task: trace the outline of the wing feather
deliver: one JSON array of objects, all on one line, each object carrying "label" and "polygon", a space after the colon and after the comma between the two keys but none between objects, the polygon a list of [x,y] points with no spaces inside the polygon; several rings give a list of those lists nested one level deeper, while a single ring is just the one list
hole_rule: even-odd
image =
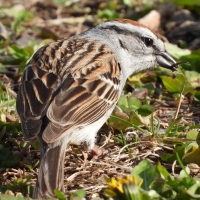
[{"label": "wing feather", "polygon": [[[107,111],[113,107],[114,103],[118,100],[119,94],[119,77],[120,73],[118,73],[118,76],[111,74],[110,62],[108,62],[104,59],[105,60],[99,63],[99,59],[95,64],[95,69],[93,75],[91,71],[87,72],[91,75],[87,77],[86,70],[84,70],[84,77],[80,77],[81,80],[84,79],[84,81],[80,81],[76,75],[70,87],[64,83],[69,81],[67,77],[60,89],[60,91],[55,97],[48,109],[47,115],[50,120],[49,124],[43,133],[43,138],[47,143],[51,143],[55,141],[64,136],[63,133],[67,134],[79,127],[89,125],[93,123],[105,115]],[[113,64],[117,69],[118,67],[117,63],[112,56]],[[99,64],[104,64],[103,67],[104,71],[98,70],[96,68],[102,69],[102,66]],[[73,74],[69,78],[73,79]]]},{"label": "wing feather", "polygon": [[87,39],[75,39],[69,40],[65,40],[58,42],[52,43],[41,48],[33,57],[24,71],[17,98],[17,108],[22,124],[23,133],[26,138],[32,138],[41,132],[44,140],[48,143],[54,142],[64,136],[63,133],[68,134],[72,131],[81,127],[92,124],[105,115],[108,110],[112,108],[119,96],[120,74],[120,68],[111,49],[108,46],[97,41],[91,41]]},{"label": "wing feather", "polygon": [[[45,111],[52,98],[53,92],[53,88],[47,86],[51,86],[56,85],[56,79],[51,77],[54,77],[54,75],[50,75],[51,73],[46,72],[39,69],[34,65],[30,64],[24,71],[24,72],[21,83],[19,87],[19,91],[18,92],[16,106],[17,104],[17,110],[21,120],[23,133],[26,139],[34,138],[38,134],[40,133],[43,122],[43,118],[45,114]],[[39,76],[44,77],[42,81]],[[45,82],[43,81],[45,78],[46,80]]]}]

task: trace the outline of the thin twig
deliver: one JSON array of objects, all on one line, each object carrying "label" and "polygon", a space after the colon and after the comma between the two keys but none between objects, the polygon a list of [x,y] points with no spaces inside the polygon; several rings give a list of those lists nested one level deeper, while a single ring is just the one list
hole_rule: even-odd
[{"label": "thin twig", "polygon": [[175,171],[174,173],[176,164],[177,161],[175,160],[172,165],[172,173],[174,177],[175,175]]},{"label": "thin twig", "polygon": [[86,174],[91,172],[89,171],[80,171],[78,172],[77,172],[73,174],[66,179],[65,180],[69,182],[71,182],[73,179],[79,175],[81,175]]},{"label": "thin twig", "polygon": [[174,118],[174,121],[178,116],[178,114],[180,110],[180,108],[182,101],[182,97],[185,86],[184,83],[180,94],[180,96],[178,102],[178,104]]}]

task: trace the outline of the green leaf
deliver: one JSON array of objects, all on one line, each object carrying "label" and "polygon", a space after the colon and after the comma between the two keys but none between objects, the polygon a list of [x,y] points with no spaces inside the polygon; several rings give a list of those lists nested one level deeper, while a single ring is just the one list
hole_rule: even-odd
[{"label": "green leaf", "polygon": [[165,183],[175,190],[177,190],[180,185],[179,180],[178,182],[175,178],[175,180],[170,180]]},{"label": "green leaf", "polygon": [[54,193],[59,200],[66,200],[66,195],[62,192],[56,189],[54,189]]},{"label": "green leaf", "polygon": [[161,165],[160,162],[158,162],[155,169],[156,169],[157,174],[161,177],[160,178],[168,180],[172,180],[172,177],[171,176],[166,169],[166,168]]},{"label": "green leaf", "polygon": [[107,121],[107,124],[111,127],[112,127],[117,130],[124,130],[128,127],[132,127],[132,124],[128,121],[122,118],[117,116],[111,115]]},{"label": "green leaf", "polygon": [[187,83],[187,87],[191,86],[189,87],[191,88],[195,88],[199,86],[200,80],[200,73],[193,71],[186,71],[185,69],[184,74],[185,76],[188,82],[189,83],[185,82]]},{"label": "green leaf", "polygon": [[[161,199],[161,195],[159,193],[158,194],[156,190],[149,190],[148,192],[148,196],[149,196],[151,200],[156,199],[154,200],[158,199],[156,200]],[[146,198],[143,198],[143,200],[146,200]]]},{"label": "green leaf", "polygon": [[133,7],[134,5],[134,1],[132,0],[123,0],[123,3],[129,7]]},{"label": "green leaf", "polygon": [[167,162],[172,163],[176,160],[176,156],[173,154],[165,153],[167,154],[165,154],[161,156],[161,160]]},{"label": "green leaf", "polygon": [[124,95],[119,98],[118,105],[122,110],[127,112],[134,111],[141,107],[142,105],[141,101],[135,97],[134,96],[130,96],[130,94],[128,95]]},{"label": "green leaf", "polygon": [[135,125],[138,126],[142,125],[141,117],[139,117],[137,113],[133,112],[131,112],[130,117],[130,122]]},{"label": "green leaf", "polygon": [[[118,197],[117,198],[116,200],[119,199],[134,200],[143,200],[140,188],[139,188],[134,184],[128,184],[130,185],[125,184],[124,186],[123,184],[123,189],[124,193]],[[149,199],[148,197],[147,199]]]},{"label": "green leaf", "polygon": [[[108,124],[114,128],[115,126],[115,128],[119,130],[123,130],[123,126],[127,128],[128,127],[133,127],[138,130],[142,132],[142,133],[146,133],[146,130],[143,129],[131,123],[130,122],[120,118],[116,116],[111,115],[109,119],[108,120]],[[117,125],[118,123],[118,127]],[[114,127],[113,126],[114,124]]]},{"label": "green leaf", "polygon": [[193,184],[194,180],[189,177],[190,171],[191,170],[187,167],[183,167],[185,168],[181,170],[177,178],[177,179],[182,181],[180,182],[185,185],[183,186],[185,187],[189,184],[187,183],[192,181]]},{"label": "green leaf", "polygon": [[[57,0],[53,0],[53,2],[59,4],[63,4],[67,2],[67,0]],[[73,0],[68,0],[69,2],[73,3]]]},{"label": "green leaf", "polygon": [[196,130],[191,130],[187,133],[186,138],[190,140],[194,140],[195,141],[196,140],[198,135],[198,131]]},{"label": "green leaf", "polygon": [[154,112],[154,108],[152,106],[148,105],[143,105],[137,110],[138,114],[140,114],[142,116],[147,116],[153,113]]},{"label": "green leaf", "polygon": [[28,47],[24,48],[17,46],[13,45],[8,47],[10,54],[16,58],[17,58],[21,60],[28,59],[33,53],[33,49],[32,47]]},{"label": "green leaf", "polygon": [[165,185],[166,181],[166,180],[160,178],[156,178],[158,179],[154,179],[156,180],[152,183],[151,188],[151,189],[155,190],[158,194],[161,194]]},{"label": "green leaf", "polygon": [[181,64],[179,67],[180,69],[189,71],[195,71],[200,73],[199,62],[200,64],[200,50],[195,50],[197,51],[193,51],[192,54],[184,56],[183,55],[180,59],[180,61],[186,61],[190,63],[190,65],[186,64]]},{"label": "green leaf", "polygon": [[185,146],[183,145],[184,146],[179,146],[177,145],[174,149],[173,154],[163,154],[165,155],[161,156],[161,160],[171,163],[172,163],[177,159],[176,154],[177,152],[180,158],[182,158],[185,153]]},{"label": "green leaf", "polygon": [[184,155],[183,155],[182,159],[185,164],[194,163],[200,166],[200,161],[199,157],[200,153],[200,149],[198,147],[194,146],[193,146],[191,150],[191,152],[187,153]]},{"label": "green leaf", "polygon": [[39,150],[40,148],[40,143],[37,139],[36,141],[31,144],[31,145],[35,150]]},{"label": "green leaf", "polygon": [[164,76],[160,76],[160,78],[161,78],[164,85],[169,92],[175,93],[179,93],[181,92],[183,83],[179,80],[177,79],[171,78],[173,77]]},{"label": "green leaf", "polygon": [[130,118],[130,122],[136,126],[143,125],[146,127],[148,127],[149,123],[150,125],[151,115],[146,116],[142,116],[133,111],[132,113],[131,111]]},{"label": "green leaf", "polygon": [[183,56],[190,55],[191,53],[191,51],[187,49],[182,49],[180,48],[176,45],[169,43],[165,43],[165,46],[167,50],[175,59],[179,59]]},{"label": "green leaf", "polygon": [[28,198],[17,196],[19,197],[11,196],[13,195],[0,194],[0,200],[25,200]]},{"label": "green leaf", "polygon": [[137,73],[133,75],[128,78],[128,82],[135,85],[136,86],[140,86],[141,88],[142,84],[143,86],[142,79],[147,78],[149,78],[149,76],[146,71],[142,71],[142,72]]},{"label": "green leaf", "polygon": [[194,0],[190,1],[186,0],[172,0],[173,3],[177,5],[186,6],[192,6],[197,7],[195,6],[200,6],[200,1],[198,0]]},{"label": "green leaf", "polygon": [[179,177],[177,178],[181,180],[180,183],[182,185],[186,188],[189,188],[196,183],[194,179],[190,177],[188,177],[185,173],[185,176],[181,176],[182,171],[184,174],[184,170],[183,169],[180,173]]},{"label": "green leaf", "polygon": [[143,179],[143,182],[141,187],[146,190],[149,190],[149,188],[151,184],[157,176],[157,175],[155,171],[155,167],[153,166],[152,165],[148,160],[144,160],[142,161],[135,167],[133,169],[131,173],[131,175],[134,175],[135,176]]},{"label": "green leaf", "polygon": [[200,103],[200,91],[199,91],[195,93],[194,100]]},{"label": "green leaf", "polygon": [[189,187],[187,191],[189,195],[190,194],[191,195],[198,194],[198,198],[200,199],[200,194],[196,192],[198,192],[199,189],[200,191],[200,183],[197,183],[200,181],[195,181],[195,182],[190,188]]},{"label": "green leaf", "polygon": [[120,18],[121,16],[121,14],[114,11],[114,10],[109,9],[105,9],[103,10],[99,10],[98,12],[98,16],[101,18],[111,19]]},{"label": "green leaf", "polygon": [[194,142],[188,142],[188,144],[189,145],[185,146],[185,153],[191,152],[193,147],[194,147],[194,146],[198,148],[199,146],[197,142],[196,141]]},{"label": "green leaf", "polygon": [[73,199],[75,197],[81,197],[80,200],[85,197],[85,191],[83,190],[77,190],[75,193],[71,194],[70,199]]},{"label": "green leaf", "polygon": [[153,83],[147,83],[142,87],[148,89],[148,94],[154,94],[155,92],[155,85],[154,87]]},{"label": "green leaf", "polygon": [[20,10],[20,12],[15,10],[13,12],[14,17],[14,21],[13,21],[11,26],[12,28],[12,29],[16,31],[23,21],[24,22],[26,20],[34,18],[33,17],[33,15],[29,12],[26,10]]},{"label": "green leaf", "polygon": [[[162,81],[167,90],[173,93],[181,93],[182,89],[183,85],[184,87],[183,95],[184,94],[189,94],[187,93],[195,94],[196,90],[195,92],[194,88],[188,80],[186,76],[182,74],[178,73],[175,78],[170,77],[166,76],[161,76]],[[190,76],[188,75],[190,78],[191,79],[190,74]],[[196,79],[195,80],[196,82]]]}]

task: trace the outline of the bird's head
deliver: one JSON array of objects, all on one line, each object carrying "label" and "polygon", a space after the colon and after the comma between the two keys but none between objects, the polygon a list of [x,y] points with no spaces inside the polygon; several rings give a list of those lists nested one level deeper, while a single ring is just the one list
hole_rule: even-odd
[{"label": "bird's head", "polygon": [[125,69],[124,73],[127,77],[132,74],[149,68],[154,68],[160,66],[173,70],[177,65],[176,61],[167,53],[164,43],[158,35],[147,27],[137,22],[131,20],[125,19],[118,19],[104,22],[99,24],[91,31],[90,35],[91,35],[104,42],[109,45],[117,56],[119,62],[122,66],[122,70]]}]

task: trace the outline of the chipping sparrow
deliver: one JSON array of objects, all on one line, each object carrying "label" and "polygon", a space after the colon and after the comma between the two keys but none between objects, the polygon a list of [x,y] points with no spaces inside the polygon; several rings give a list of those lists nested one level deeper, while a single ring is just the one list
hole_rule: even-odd
[{"label": "chipping sparrow", "polygon": [[123,19],[119,19],[101,23],[95,27],[79,35],[66,39],[48,44],[37,51],[25,69],[22,78],[17,98],[17,110],[21,119],[23,133],[25,138],[29,139],[37,137],[41,145],[41,161],[39,172],[38,179],[34,193],[34,198],[54,197],[54,189],[63,190],[64,164],[65,151],[66,147],[69,142],[76,143],[86,142],[89,149],[93,148],[95,141],[95,137],[97,132],[108,118],[113,110],[119,98],[126,80],[131,74],[160,65],[166,68],[172,69],[176,64],[166,51],[162,40],[153,32],[145,26],[134,21]]}]

